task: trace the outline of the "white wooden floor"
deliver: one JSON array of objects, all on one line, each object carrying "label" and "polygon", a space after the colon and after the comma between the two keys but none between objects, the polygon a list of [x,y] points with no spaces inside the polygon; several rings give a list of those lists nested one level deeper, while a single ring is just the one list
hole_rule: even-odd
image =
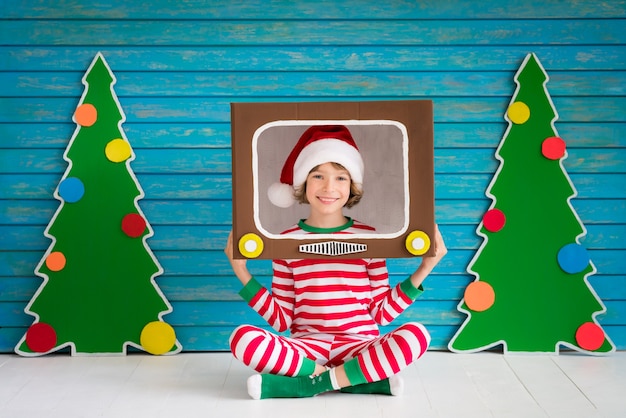
[{"label": "white wooden floor", "polygon": [[518,417],[522,418],[543,417],[626,417],[626,352],[618,352],[605,357],[593,357],[575,354],[547,355],[507,355],[488,353],[463,355],[444,352],[429,352],[416,364],[401,373],[405,381],[405,394],[399,397],[329,393],[308,399],[253,400],[248,398],[244,384],[251,372],[227,353],[185,353],[173,356],[157,357],[141,354],[118,357],[71,357],[67,355],[53,355],[36,358],[25,358],[14,355],[0,355],[0,418],[35,417],[106,417],[161,418],[212,417],[291,418],[320,417],[326,418],[409,417]]}]

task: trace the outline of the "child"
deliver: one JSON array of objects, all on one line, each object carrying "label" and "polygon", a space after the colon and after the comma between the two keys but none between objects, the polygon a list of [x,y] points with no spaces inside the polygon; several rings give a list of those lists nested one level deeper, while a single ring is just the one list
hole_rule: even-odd
[{"label": "child", "polygon": [[[447,251],[440,233],[436,227],[435,257],[424,257],[418,269],[408,278],[393,288],[389,286],[385,259],[335,260],[331,259],[273,260],[272,294],[257,282],[247,270],[246,261],[233,259],[231,232],[225,250],[235,274],[244,286],[240,294],[277,332],[290,331],[290,337],[274,334],[255,326],[243,325],[234,330],[230,339],[231,351],[236,358],[260,373],[248,378],[248,393],[254,399],[286,397],[308,397],[334,390],[356,393],[400,394],[403,384],[397,373],[419,358],[428,348],[430,336],[420,323],[407,323],[381,337],[377,324],[386,325],[403,312],[422,292],[421,284]],[[313,126],[306,130],[289,156],[281,173],[281,184],[270,187],[269,197],[274,204],[285,207],[296,201],[310,204],[310,215],[284,233],[355,233],[374,229],[344,216],[343,208],[357,204],[362,195],[363,161],[350,133],[345,126]]]}]

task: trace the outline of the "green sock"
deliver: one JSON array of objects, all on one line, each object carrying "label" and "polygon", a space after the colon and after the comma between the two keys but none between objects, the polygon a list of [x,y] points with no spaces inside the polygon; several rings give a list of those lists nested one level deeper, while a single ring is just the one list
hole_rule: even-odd
[{"label": "green sock", "polygon": [[303,358],[303,361],[301,366],[299,370],[296,375],[297,376],[310,376],[314,374],[316,366],[316,362],[312,360],[307,358]]},{"label": "green sock", "polygon": [[358,356],[344,363],[344,368],[351,386],[347,387],[341,389],[341,392],[360,394],[384,394],[398,396],[403,392],[403,387],[404,387],[402,378],[397,375],[395,375],[389,378],[374,382],[368,382],[362,371],[358,361]]},{"label": "green sock", "polygon": [[360,394],[381,394],[392,395],[389,379],[384,379],[379,381],[368,383],[361,384],[354,386],[349,386],[341,389],[341,392],[347,393]]},{"label": "green sock", "polygon": [[270,374],[256,375],[251,376],[248,380],[248,392],[252,398],[256,399],[279,398],[294,398],[311,397],[321,393],[339,389],[331,378],[331,372],[334,373],[333,369],[316,376],[306,376],[290,377]]},{"label": "green sock", "polygon": [[358,361],[358,356],[344,363],[344,369],[347,377],[351,385],[355,386],[363,384],[368,383],[366,378],[362,371]]}]

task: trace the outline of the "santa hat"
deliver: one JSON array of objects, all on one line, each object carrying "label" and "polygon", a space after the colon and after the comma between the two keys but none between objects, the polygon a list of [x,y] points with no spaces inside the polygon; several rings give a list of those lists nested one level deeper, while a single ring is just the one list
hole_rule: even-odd
[{"label": "santa hat", "polygon": [[273,204],[279,207],[287,208],[295,202],[294,189],[300,187],[304,184],[309,173],[314,167],[325,163],[332,162],[340,164],[347,169],[353,182],[360,188],[363,180],[364,163],[357,147],[348,129],[341,125],[314,125],[307,129],[302,135],[288,157],[281,171],[280,182],[272,184],[268,190],[268,197]]}]

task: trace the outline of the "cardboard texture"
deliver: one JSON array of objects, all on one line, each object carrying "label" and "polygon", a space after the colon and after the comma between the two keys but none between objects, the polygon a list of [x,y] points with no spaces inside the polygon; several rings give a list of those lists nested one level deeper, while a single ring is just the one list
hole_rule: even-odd
[{"label": "cardboard texture", "polygon": [[[430,100],[406,101],[274,103],[231,103],[233,183],[233,241],[235,258],[260,258],[264,259],[385,257],[390,258],[413,257],[407,248],[407,238],[413,231],[423,231],[428,238],[434,236],[434,196],[433,107]],[[287,238],[280,233],[308,215],[308,204],[297,204],[287,209],[273,206],[267,196],[267,188],[271,183],[279,181],[280,172],[287,156],[303,133],[310,125],[337,124],[345,125],[351,132],[365,163],[364,197],[356,206],[344,212],[348,216],[376,228],[376,233],[368,235],[304,235]],[[330,241],[366,246],[366,250],[344,255],[309,254],[301,252],[300,245]],[[256,235],[257,251],[243,255],[238,241],[248,234]],[[429,248],[420,255],[432,256],[434,249]]]}]

